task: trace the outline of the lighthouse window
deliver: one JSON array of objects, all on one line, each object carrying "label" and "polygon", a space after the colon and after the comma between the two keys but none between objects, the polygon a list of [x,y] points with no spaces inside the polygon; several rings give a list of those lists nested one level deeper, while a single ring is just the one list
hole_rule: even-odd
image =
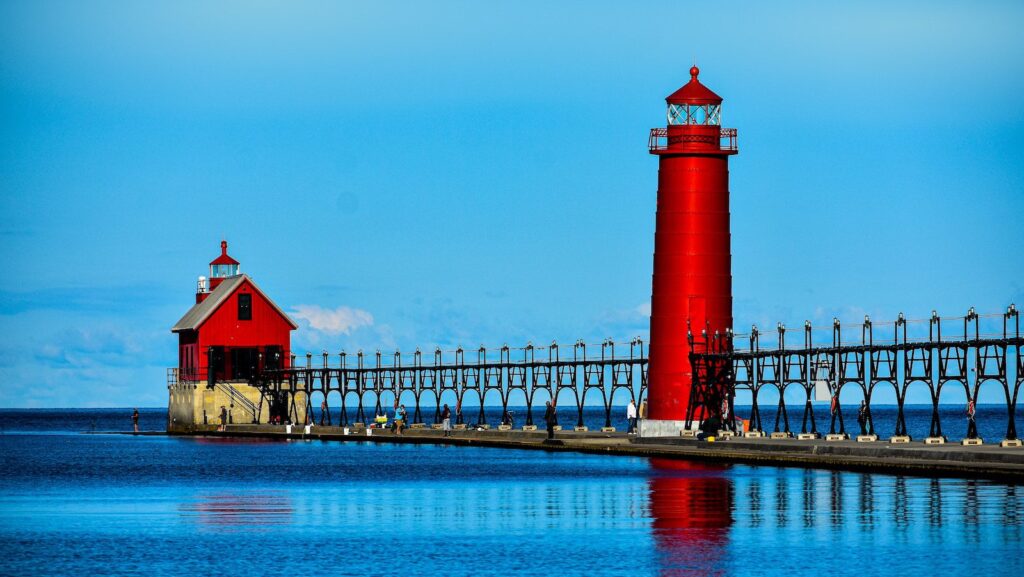
[{"label": "lighthouse window", "polygon": [[212,265],[212,276],[216,278],[224,278],[237,275],[238,267],[237,265]]},{"label": "lighthouse window", "polygon": [[238,294],[238,320],[252,320],[252,294]]},{"label": "lighthouse window", "polygon": [[720,125],[720,105],[700,105],[670,104],[668,108],[667,118],[670,125]]}]

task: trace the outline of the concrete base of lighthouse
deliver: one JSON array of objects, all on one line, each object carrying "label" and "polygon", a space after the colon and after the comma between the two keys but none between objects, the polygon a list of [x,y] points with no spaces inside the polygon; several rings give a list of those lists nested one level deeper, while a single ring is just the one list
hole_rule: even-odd
[{"label": "concrete base of lighthouse", "polygon": [[642,438],[647,437],[679,437],[683,431],[698,431],[700,423],[694,421],[688,429],[685,420],[673,420],[639,419],[637,425],[637,436]]}]

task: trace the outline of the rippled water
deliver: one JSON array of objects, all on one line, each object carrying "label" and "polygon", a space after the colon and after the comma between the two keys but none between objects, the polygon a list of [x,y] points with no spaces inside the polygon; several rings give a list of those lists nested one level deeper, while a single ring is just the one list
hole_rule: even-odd
[{"label": "rippled water", "polygon": [[917,478],[747,466],[718,467],[654,459],[464,447],[84,435],[70,432],[28,432],[10,427],[0,438],[0,575],[247,574],[362,575],[490,575],[533,574],[572,575],[1024,575],[1024,487],[970,480]]}]

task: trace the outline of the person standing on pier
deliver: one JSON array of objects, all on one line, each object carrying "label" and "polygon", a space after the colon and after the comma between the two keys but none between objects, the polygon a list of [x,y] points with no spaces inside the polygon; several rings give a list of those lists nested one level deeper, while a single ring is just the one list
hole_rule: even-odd
[{"label": "person standing on pier", "polygon": [[325,397],[322,401],[321,405],[321,409],[320,426],[324,426],[325,418],[326,416],[329,421],[329,414],[328,405]]},{"label": "person standing on pier", "polygon": [[222,405],[220,412],[220,424],[219,431],[226,431],[226,426],[228,418],[227,411],[226,407]]},{"label": "person standing on pier", "polygon": [[546,402],[546,410],[544,415],[547,431],[547,439],[554,439],[554,427],[557,421],[556,409],[550,400]]},{"label": "person standing on pier", "polygon": [[973,439],[978,437],[975,418],[976,414],[976,407],[973,399],[968,399],[966,413],[968,421],[968,427],[967,438]]},{"label": "person standing on pier", "polygon": [[858,412],[857,421],[860,428],[860,435],[867,435],[867,408],[866,401],[862,400]]},{"label": "person standing on pier", "polygon": [[452,429],[451,422],[451,411],[448,404],[445,404],[441,415],[442,421],[442,428],[444,437],[450,437]]},{"label": "person standing on pier", "polygon": [[635,433],[637,417],[637,409],[633,399],[631,398],[627,406],[626,413],[628,423],[627,434],[631,434]]},{"label": "person standing on pier", "polygon": [[134,434],[139,432],[139,412],[137,408],[134,408],[133,415],[132,413],[133,430]]}]

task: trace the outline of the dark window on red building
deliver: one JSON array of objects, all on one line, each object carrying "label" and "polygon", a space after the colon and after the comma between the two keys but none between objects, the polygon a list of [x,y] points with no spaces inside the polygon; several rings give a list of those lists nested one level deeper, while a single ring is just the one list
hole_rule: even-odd
[{"label": "dark window on red building", "polygon": [[243,293],[238,295],[238,320],[252,320],[252,295]]}]

